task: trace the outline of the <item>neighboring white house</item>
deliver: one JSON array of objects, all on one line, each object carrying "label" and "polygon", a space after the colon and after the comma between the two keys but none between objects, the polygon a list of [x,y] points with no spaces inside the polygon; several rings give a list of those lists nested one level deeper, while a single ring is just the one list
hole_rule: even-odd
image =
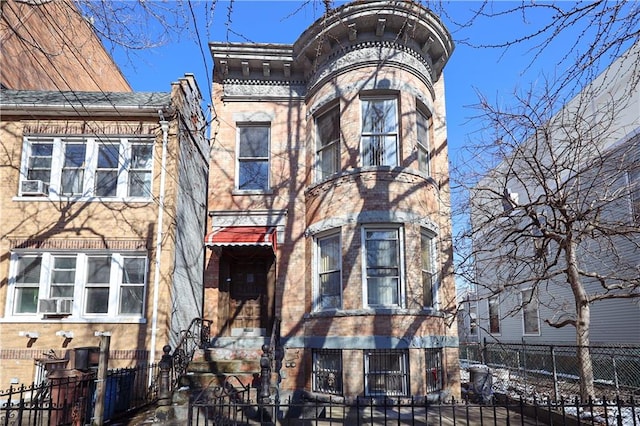
[{"label": "neighboring white house", "polygon": [[[579,268],[574,271],[585,285],[587,297],[600,299],[591,304],[590,344],[640,344],[640,298],[633,298],[640,293],[640,152],[640,88],[638,73],[640,66],[640,43],[636,43],[540,128],[536,128],[524,143],[515,145],[512,153],[476,185],[472,193],[472,219],[477,286],[477,301],[463,301],[464,310],[477,309],[477,334],[471,340],[513,342],[576,344],[576,330],[570,323],[576,320],[576,302],[567,278],[567,241],[575,243],[575,256]],[[568,230],[559,235],[552,233],[563,227]]]}]

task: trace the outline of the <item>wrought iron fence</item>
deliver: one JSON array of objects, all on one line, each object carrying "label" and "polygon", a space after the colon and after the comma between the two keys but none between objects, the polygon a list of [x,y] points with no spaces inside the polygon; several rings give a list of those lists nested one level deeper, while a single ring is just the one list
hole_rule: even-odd
[{"label": "wrought iron fence", "polygon": [[196,426],[209,425],[223,426],[256,424],[267,425],[330,425],[334,424],[355,425],[468,425],[472,424],[503,425],[578,424],[611,426],[616,425],[635,426],[640,425],[640,413],[635,400],[624,401],[620,399],[592,401],[581,403],[577,400],[544,401],[495,397],[485,404],[475,404],[465,400],[429,401],[425,399],[405,398],[357,398],[349,403],[345,402],[344,398],[328,397],[324,399],[275,401],[260,405],[250,400],[230,397],[220,394],[215,395],[202,393],[190,403],[188,425]]},{"label": "wrought iron fence", "polygon": [[[7,390],[0,392],[0,426],[28,426],[78,424],[89,424],[93,418],[96,395],[96,371],[57,370],[55,374],[49,374],[44,381],[27,386],[11,387]],[[136,367],[113,370],[109,371],[106,379],[104,409],[104,421],[120,418],[154,402],[157,398],[156,380],[158,371],[156,365],[141,365]]]},{"label": "wrought iron fence", "polygon": [[[576,355],[578,346],[566,345],[548,345],[517,343],[493,343],[485,342],[481,344],[460,344],[460,358],[463,366],[478,363],[485,364],[493,369],[494,385],[498,390],[514,392],[526,396],[535,394],[541,397],[549,397],[556,400],[578,395],[580,377]],[[592,360],[596,395],[605,395],[610,398],[620,397],[625,398],[640,395],[640,347],[589,346],[589,350]]]}]

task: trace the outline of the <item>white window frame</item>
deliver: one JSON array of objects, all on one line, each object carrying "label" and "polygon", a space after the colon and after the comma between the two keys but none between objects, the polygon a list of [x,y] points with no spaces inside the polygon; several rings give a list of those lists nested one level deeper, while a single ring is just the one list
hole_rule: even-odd
[{"label": "white window frame", "polygon": [[[244,193],[264,193],[270,191],[271,187],[271,123],[256,122],[240,123],[236,123],[236,162],[235,185],[236,191]],[[263,128],[267,129],[267,146],[266,148],[267,156],[256,156],[252,157],[240,155],[241,149],[241,128]],[[241,163],[244,162],[266,162],[266,181],[261,188],[241,188]]]},{"label": "white window frame", "polygon": [[[520,303],[522,314],[522,330],[524,336],[540,336],[540,321],[539,302],[533,288],[529,288],[521,290],[520,295]],[[536,331],[528,331],[526,326],[527,322],[526,317],[528,313],[526,307],[531,305],[533,305],[535,311],[536,319]],[[531,295],[530,297],[526,294],[531,291]],[[525,302],[527,304],[525,307]]]},{"label": "white window frame", "polygon": [[[418,108],[416,114],[416,130],[418,170],[430,176],[431,172],[431,141],[432,137],[431,133],[432,129],[432,120],[431,115],[426,112],[421,108]],[[424,132],[425,140],[420,139],[421,133],[420,129],[421,125],[421,120],[424,120],[425,127]]]},{"label": "white window frame", "polygon": [[[399,129],[398,100],[397,96],[364,96],[360,98],[361,104],[361,140],[360,144],[361,160],[363,167],[377,167],[381,166],[396,167],[399,163],[399,156],[400,152],[399,145]],[[394,105],[394,112],[395,128],[392,130],[369,130],[365,131],[365,121],[367,117],[366,110],[369,103],[380,102],[387,102],[392,101]],[[370,144],[366,141],[371,138],[389,138],[393,144],[393,154],[387,148],[391,148],[391,143],[386,140],[378,144],[378,150],[383,152],[380,154],[373,154],[374,157],[380,157],[371,161],[366,156],[372,157],[371,153],[368,155]],[[379,148],[383,146],[383,151]],[[393,155],[393,160],[389,159]]]},{"label": "white window frame", "polygon": [[[8,291],[9,296],[5,311],[5,318],[11,318],[38,319],[49,316],[37,311],[40,299],[62,299],[51,295],[52,276],[54,269],[54,258],[59,257],[75,257],[76,261],[72,308],[72,313],[68,315],[61,315],[67,320],[81,320],[90,321],[94,319],[103,322],[108,319],[115,322],[119,320],[142,320],[145,314],[146,298],[146,290],[148,286],[149,272],[149,265],[146,253],[134,252],[111,252],[107,251],[85,252],[58,251],[52,252],[23,251],[12,251],[11,256],[10,273]],[[88,259],[97,256],[111,256],[110,274],[108,286],[109,290],[108,309],[106,313],[86,313],[86,292],[91,286],[87,285]],[[41,258],[39,282],[33,285],[21,286],[17,285],[17,279],[19,260],[23,257]],[[120,313],[120,302],[122,297],[129,296],[121,293],[125,287],[138,286],[143,287],[140,313]],[[144,259],[144,283],[123,283],[123,260],[128,258]],[[32,287],[38,289],[38,301],[36,301],[36,312],[17,313],[16,299],[20,287]]]},{"label": "white window frame", "polygon": [[[376,224],[374,225],[369,224],[361,226],[361,242],[362,276],[362,292],[363,307],[376,309],[381,308],[405,308],[405,280],[404,276],[405,272],[404,257],[404,230],[401,225],[393,224]],[[398,263],[397,288],[397,292],[398,304],[369,304],[368,293],[369,281],[367,259],[367,231],[392,231],[396,233]]]},{"label": "white window frame", "polygon": [[[335,104],[315,117],[316,157],[316,181],[321,181],[327,179],[333,175],[340,172],[341,168],[341,157],[340,153],[341,147],[341,139],[340,134],[341,130],[340,125],[340,106]],[[321,127],[319,123],[328,117],[334,113],[337,117],[337,138],[326,141],[322,140],[320,131]],[[323,156],[329,153],[333,153],[335,157],[331,169],[327,174],[323,167]]]},{"label": "white window frame", "polygon": [[[30,139],[29,143],[24,142],[24,148],[22,153],[21,168],[23,172],[24,179],[20,180],[35,180],[33,176],[29,176],[29,170],[49,170],[49,179],[45,182],[48,188],[50,184],[54,157],[54,140],[50,137],[34,137]],[[39,156],[33,155],[33,151],[32,147],[37,144],[50,144],[52,151],[51,156]],[[47,157],[50,159],[48,168],[38,167],[31,167],[31,159],[38,157]]]},{"label": "white window frame", "polygon": [[[343,301],[342,274],[342,242],[341,229],[333,230],[317,235],[314,239],[315,251],[314,296],[314,311],[341,309]],[[340,290],[338,306],[325,308],[322,303],[321,284],[321,274],[330,272],[338,272]],[[321,241],[327,240],[337,238],[340,252],[337,270],[331,271],[323,271],[321,255]]]},{"label": "white window frame", "polygon": [[[423,308],[438,311],[440,304],[439,292],[441,284],[440,279],[440,273],[438,251],[438,244],[437,235],[431,231],[423,228],[420,235],[421,241],[421,264],[423,296]],[[422,255],[422,244],[425,239],[429,241],[430,259],[430,270],[425,269],[424,259]],[[427,304],[424,279],[426,273],[431,275],[431,284],[432,304],[427,306]]]},{"label": "white window frame", "polygon": [[[18,189],[18,197],[33,200],[33,196],[22,193],[22,182],[29,180],[29,163],[33,144],[49,142],[53,143],[50,178],[46,194],[37,198],[104,202],[113,201],[150,201],[153,182],[153,152],[155,148],[155,139],[151,137],[120,137],[116,136],[94,137],[72,136],[41,137],[36,135],[24,137],[20,176],[20,185]],[[117,144],[119,148],[119,159],[117,171],[117,187],[116,194],[112,196],[96,196],[95,186],[98,161],[99,144]],[[129,173],[131,166],[131,145],[149,145],[151,149],[151,158],[147,170],[151,177],[144,196],[129,196]],[[76,193],[62,193],[62,181],[66,144],[83,144],[85,148],[85,157],[81,167],[83,171],[82,188]]]},{"label": "white window frame", "polygon": [[[409,392],[409,354],[407,349],[376,349],[374,350],[364,350],[365,381],[365,396],[408,396]],[[373,356],[390,356],[399,357],[400,370],[372,370],[370,361]],[[384,390],[372,389],[372,379],[382,379],[386,382],[387,376],[397,376],[401,377],[400,391],[391,391],[386,385],[379,388]],[[390,360],[387,360],[387,364],[391,364]]]}]

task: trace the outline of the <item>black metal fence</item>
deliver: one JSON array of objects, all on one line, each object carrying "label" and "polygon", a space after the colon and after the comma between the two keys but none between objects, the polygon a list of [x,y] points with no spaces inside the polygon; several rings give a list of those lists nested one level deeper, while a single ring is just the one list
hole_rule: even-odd
[{"label": "black metal fence", "polygon": [[[576,356],[577,346],[569,345],[547,345],[516,343],[493,343],[485,342],[481,344],[461,344],[459,349],[460,359],[463,367],[479,363],[492,367],[494,374],[494,387],[501,391],[517,393],[526,396],[548,397],[557,400],[578,395],[580,375]],[[592,360],[596,395],[605,395],[609,398],[640,396],[640,347],[589,346],[589,350]]]},{"label": "black metal fence", "polygon": [[485,425],[568,425],[635,426],[640,425],[640,410],[633,399],[625,401],[619,399],[591,401],[582,404],[577,400],[544,401],[508,398],[496,395],[485,404],[475,404],[465,400],[429,401],[424,399],[357,398],[349,403],[340,398],[277,401],[260,404],[228,396],[211,398],[201,395],[190,403],[188,425],[199,426],[248,425],[252,424],[269,425]]},{"label": "black metal fence", "polygon": [[[0,426],[18,425],[25,426],[36,426],[45,425],[49,426],[73,424],[82,425],[92,423],[96,396],[96,371],[61,370],[54,374],[49,374],[42,383],[26,386],[12,387],[4,391],[0,391]],[[107,376],[105,387],[104,416],[103,420],[107,423],[112,420],[125,417],[130,413],[154,402],[157,398],[156,381],[158,370],[156,365],[141,365],[133,368],[110,370]]]}]

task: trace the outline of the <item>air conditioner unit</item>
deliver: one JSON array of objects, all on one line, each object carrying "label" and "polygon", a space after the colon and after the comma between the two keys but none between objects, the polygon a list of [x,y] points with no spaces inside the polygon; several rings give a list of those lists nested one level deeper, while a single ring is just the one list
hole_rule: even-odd
[{"label": "air conditioner unit", "polygon": [[42,195],[47,196],[49,192],[49,184],[41,180],[25,180],[21,182],[21,195]]},{"label": "air conditioner unit", "polygon": [[72,310],[73,303],[73,299],[63,298],[59,298],[55,299],[39,299],[39,312],[48,315],[66,315],[71,314]]}]

